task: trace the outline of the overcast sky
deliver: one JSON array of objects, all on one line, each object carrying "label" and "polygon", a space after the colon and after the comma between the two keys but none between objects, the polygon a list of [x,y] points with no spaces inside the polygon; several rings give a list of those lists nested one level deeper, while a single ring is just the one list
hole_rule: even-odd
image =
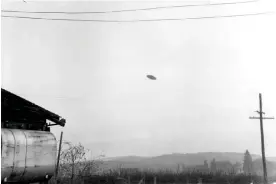
[{"label": "overcast sky", "polygon": [[[247,149],[252,153],[261,154],[259,120],[249,120],[249,116],[258,115],[253,111],[258,110],[258,94],[263,93],[263,107],[267,116],[276,116],[276,51],[276,30],[275,26],[276,18],[275,14],[229,18],[176,21],[121,23],[74,22],[2,18],[2,87],[62,116],[68,121],[64,128],[53,127],[52,131],[58,138],[62,130],[64,134],[64,139],[75,143],[80,142],[93,151],[95,156],[103,152],[107,156],[137,155],[144,156],[151,156],[169,153],[184,153],[217,151],[226,152],[243,152]],[[180,8],[146,11],[89,15],[62,15],[3,13],[5,15],[14,15],[59,18],[121,20],[194,17],[242,14],[276,11],[274,0],[260,0],[259,2],[234,5]],[[160,2],[69,2],[26,2],[3,2],[1,9],[37,11],[100,11],[141,8],[172,5],[197,4],[206,3],[207,1]],[[268,156],[276,156],[276,120],[264,120],[264,126],[266,151]],[[154,81],[146,79],[147,74],[154,74],[158,80]]]}]

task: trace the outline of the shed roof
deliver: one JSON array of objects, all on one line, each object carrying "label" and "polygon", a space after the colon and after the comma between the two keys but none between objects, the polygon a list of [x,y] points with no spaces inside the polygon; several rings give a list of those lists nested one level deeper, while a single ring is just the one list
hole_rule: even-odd
[{"label": "shed roof", "polygon": [[9,122],[16,121],[22,123],[26,122],[27,123],[33,123],[46,122],[46,119],[55,123],[54,125],[56,125],[65,126],[66,120],[64,119],[60,116],[37,105],[27,100],[8,91],[2,88],[1,89],[1,121]]}]

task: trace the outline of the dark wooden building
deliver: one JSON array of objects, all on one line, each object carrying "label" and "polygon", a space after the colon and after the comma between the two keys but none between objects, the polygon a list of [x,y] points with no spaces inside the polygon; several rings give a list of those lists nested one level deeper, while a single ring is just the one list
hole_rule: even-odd
[{"label": "dark wooden building", "polygon": [[31,130],[50,131],[50,126],[56,125],[65,126],[66,121],[62,117],[39,106],[25,99],[10,92],[6,90],[1,88],[1,128],[5,128],[24,129]]}]

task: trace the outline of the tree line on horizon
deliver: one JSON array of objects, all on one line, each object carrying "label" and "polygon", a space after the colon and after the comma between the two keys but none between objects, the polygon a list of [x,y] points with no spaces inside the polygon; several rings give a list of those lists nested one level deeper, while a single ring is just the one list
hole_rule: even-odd
[{"label": "tree line on horizon", "polygon": [[[152,183],[155,176],[157,179],[158,183],[183,183],[194,182],[199,179],[202,179],[202,182],[209,183],[216,182],[214,183],[246,184],[252,181],[258,182],[261,181],[262,177],[257,175],[257,173],[254,168],[254,164],[248,149],[244,154],[243,165],[238,166],[243,170],[239,172],[233,169],[233,165],[229,165],[230,162],[226,162],[226,170],[221,169],[221,162],[217,162],[214,158],[210,163],[210,168],[205,160],[203,165],[193,168],[188,168],[181,171],[178,165],[176,170],[167,169],[159,170],[153,170],[149,169],[143,170],[135,168],[121,168],[104,170],[99,167],[103,164],[103,155],[93,159],[88,159],[88,150],[80,143],[75,145],[68,142],[64,142],[62,147],[60,159],[60,164],[58,176],[53,177],[50,183],[67,183],[76,184],[84,182],[84,178],[88,178],[93,176],[118,177],[124,178],[131,182],[131,184],[143,179],[148,183]],[[276,173],[274,178],[270,178],[276,180]]]}]

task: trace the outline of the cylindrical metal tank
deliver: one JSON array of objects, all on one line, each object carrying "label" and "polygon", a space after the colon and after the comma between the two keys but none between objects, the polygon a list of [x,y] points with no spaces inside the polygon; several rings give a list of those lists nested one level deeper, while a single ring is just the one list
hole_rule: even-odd
[{"label": "cylindrical metal tank", "polygon": [[21,183],[26,182],[35,182],[44,181],[50,179],[54,175],[56,162],[57,148],[56,139],[54,135],[50,132],[42,131],[37,131],[18,129],[12,129],[2,128],[1,131],[1,182],[17,182]]}]

